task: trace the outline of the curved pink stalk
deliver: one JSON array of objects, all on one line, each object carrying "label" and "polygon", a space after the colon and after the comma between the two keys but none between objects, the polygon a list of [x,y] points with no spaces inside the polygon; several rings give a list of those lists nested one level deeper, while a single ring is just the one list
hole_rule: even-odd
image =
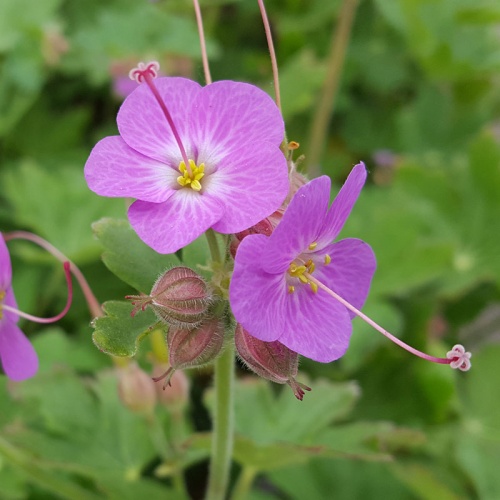
[{"label": "curved pink stalk", "polygon": [[170,113],[163,99],[159,93],[157,88],[154,83],[159,67],[159,62],[153,61],[146,64],[141,62],[138,64],[137,68],[132,69],[129,73],[130,78],[140,84],[144,82],[147,84],[153,94],[159,105],[171,129],[178,146],[188,172],[191,177],[193,171],[191,170],[187,154]]},{"label": "curved pink stalk", "polygon": [[274,84],[275,90],[275,98],[276,104],[281,112],[281,102],[279,82],[278,65],[272,37],[271,29],[270,25],[265,8],[264,0],[258,0],[259,7],[260,9],[263,22],[271,60],[273,75]]},{"label": "curved pink stalk", "polygon": [[429,355],[418,350],[410,346],[393,335],[379,325],[340,296],[311,275],[310,273],[305,272],[304,275],[309,281],[315,284],[329,295],[338,301],[348,309],[376,330],[407,351],[421,358],[435,363],[451,365],[454,368],[458,368],[463,371],[467,371],[470,367],[470,353],[465,352],[463,346],[457,345],[448,353],[446,358],[440,358]]},{"label": "curved pink stalk", "polygon": [[103,312],[100,304],[93,293],[86,279],[78,267],[72,262],[61,252],[49,242],[37,235],[26,231],[14,231],[9,233],[4,233],[4,237],[5,241],[16,239],[22,239],[30,241],[38,245],[46,250],[63,263],[68,262],[71,270],[81,289],[87,302],[88,307],[91,314],[92,318],[96,317],[103,316]]},{"label": "curved pink stalk", "polygon": [[59,314],[53,317],[47,318],[43,318],[28,314],[21,311],[17,309],[4,304],[2,305],[2,309],[16,314],[19,316],[34,322],[45,324],[52,323],[58,321],[66,315],[71,305],[73,294],[71,275],[71,269],[70,271],[71,264],[67,261],[63,263],[63,264],[68,290],[68,295],[65,307]]},{"label": "curved pink stalk", "polygon": [[204,32],[201,10],[199,4],[198,0],[193,0],[199,35],[200,41],[202,59],[203,65],[206,84],[208,85],[212,83],[206,47],[206,42]]}]

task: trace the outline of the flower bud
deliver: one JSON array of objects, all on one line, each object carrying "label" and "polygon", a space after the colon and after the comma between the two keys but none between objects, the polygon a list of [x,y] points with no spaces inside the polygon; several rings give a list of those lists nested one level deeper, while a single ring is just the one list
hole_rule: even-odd
[{"label": "flower bud", "polygon": [[205,316],[212,299],[208,285],[203,278],[190,268],[184,267],[175,267],[162,274],[155,283],[149,296],[128,296],[132,301],[135,307],[131,315],[135,315],[139,310],[144,310],[147,306],[151,307],[160,320],[174,327],[190,329],[197,327]]},{"label": "flower bud", "polygon": [[124,406],[132,411],[146,414],[152,412],[156,404],[156,391],[154,382],[151,379],[134,361],[128,365],[118,369],[118,391],[119,397]]},{"label": "flower bud", "polygon": [[298,354],[277,341],[269,342],[262,341],[252,336],[238,323],[235,333],[235,344],[239,355],[247,367],[258,375],[268,380],[281,384],[288,384],[292,389],[297,399],[302,400],[304,395],[304,390],[312,390],[308,387],[299,383],[295,380],[298,370]]},{"label": "flower bud", "polygon": [[262,220],[255,225],[241,232],[235,234],[232,239],[230,243],[230,253],[234,259],[236,252],[240,242],[247,236],[253,234],[263,234],[267,236],[270,236],[274,228],[268,218]]},{"label": "flower bud", "polygon": [[[189,380],[183,370],[173,371],[169,379],[169,388],[163,388],[159,385],[155,383],[156,392],[159,403],[161,404],[171,411],[176,412],[182,411],[186,406],[189,400],[189,395],[190,385]],[[155,366],[153,373],[156,377],[168,371],[168,367],[164,364]]]},{"label": "flower bud", "polygon": [[167,336],[167,342],[169,353],[169,360],[170,368],[162,375],[153,379],[157,382],[164,379],[163,387],[169,385],[175,370],[189,368],[199,367],[212,361],[218,356],[222,349],[224,339],[222,322],[217,318],[211,318],[195,329],[177,328],[171,328]]}]

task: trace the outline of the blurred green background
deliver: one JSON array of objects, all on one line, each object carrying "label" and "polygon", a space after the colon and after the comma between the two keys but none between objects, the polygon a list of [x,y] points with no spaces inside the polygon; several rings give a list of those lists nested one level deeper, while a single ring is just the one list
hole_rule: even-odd
[{"label": "blurred green background", "polygon": [[[340,185],[355,162],[365,161],[371,176],[342,235],[362,238],[374,248],[379,263],[365,312],[408,343],[440,357],[457,342],[473,352],[472,370],[466,374],[414,359],[356,319],[351,346],[345,358],[327,366],[303,360],[300,378],[313,386],[300,404],[286,387],[282,392],[240,371],[234,475],[238,492],[253,480],[250,499],[500,499],[500,378],[499,374],[500,336],[500,6],[497,0],[360,0],[358,4],[336,0],[270,0],[266,1],[276,46],[288,139],[300,142],[301,171],[328,174]],[[94,237],[90,225],[103,217],[125,217],[125,201],[101,198],[89,191],[83,178],[83,166],[91,148],[101,137],[117,133],[115,115],[126,91],[133,87],[124,77],[139,60],[158,59],[164,75],[182,75],[204,83],[193,5],[187,0],[0,0],[0,227],[3,232],[23,228],[45,237],[80,266],[100,301],[119,300],[135,290],[117,278],[101,262],[102,244]],[[200,498],[205,482],[210,405],[210,373],[190,372],[190,403],[181,409],[159,404],[148,416],[128,409],[118,400],[113,362],[92,345],[90,318],[80,291],[64,321],[49,327],[23,322],[21,326],[33,342],[42,361],[38,377],[17,385],[0,375],[0,500],[181,498],[178,470],[182,470],[191,497]],[[257,1],[205,0],[202,5],[213,79],[248,80],[274,95],[270,62]],[[65,302],[62,268],[49,255],[27,243],[11,242],[15,289],[20,309],[41,315],[56,313]],[[321,101],[332,63],[331,40],[350,6],[356,11],[342,70],[333,75],[340,87],[326,110]],[[314,126],[323,110],[329,118],[323,144],[315,144]],[[144,342],[137,358],[150,371],[149,347]]]}]

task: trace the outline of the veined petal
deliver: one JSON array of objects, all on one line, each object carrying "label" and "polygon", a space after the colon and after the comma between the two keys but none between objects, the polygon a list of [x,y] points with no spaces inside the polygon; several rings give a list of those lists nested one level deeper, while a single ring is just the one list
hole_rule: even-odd
[{"label": "veined petal", "polygon": [[21,381],[34,376],[38,369],[38,357],[32,345],[16,324],[4,319],[0,326],[0,358],[3,370],[10,379],[16,381]]},{"label": "veined petal", "polygon": [[[314,274],[316,278],[354,306],[359,310],[363,306],[368,294],[372,278],[376,268],[376,259],[373,251],[369,245],[363,241],[358,239],[344,239],[325,248],[323,252],[331,257],[331,263],[325,266],[318,266]],[[350,318],[356,315],[349,311]]]},{"label": "veined petal", "polygon": [[189,188],[184,188],[176,191],[168,201],[158,204],[140,201],[135,202],[129,207],[128,216],[131,224],[138,235],[146,244],[158,252],[164,254],[173,253],[190,243],[211,227],[222,215],[224,209],[218,199],[205,194],[198,193]]},{"label": "veined petal", "polygon": [[320,289],[315,293],[306,285],[297,285],[295,292],[287,295],[287,308],[283,333],[278,340],[291,350],[316,361],[326,363],[337,359],[344,355],[348,347],[352,329],[352,325],[347,309]]},{"label": "veined petal", "polygon": [[211,175],[204,183],[204,190],[220,199],[225,206],[225,210],[221,219],[213,226],[214,230],[223,233],[234,233],[242,231],[254,225],[278,209],[288,193],[289,186],[287,164],[284,156],[277,146],[264,142],[256,150],[249,153],[247,145],[234,155],[221,160],[218,170]]},{"label": "veined petal", "polygon": [[177,170],[167,164],[143,155],[128,146],[120,136],[111,136],[103,139],[94,147],[86,163],[84,173],[89,188],[100,195],[114,197],[131,197],[157,203],[165,201],[174,193],[173,186],[177,186],[176,178],[180,174]]},{"label": "veined petal", "polygon": [[263,235],[249,235],[238,246],[235,262],[235,266],[229,290],[231,309],[237,321],[253,336],[261,340],[270,342],[276,340],[282,334],[285,321],[287,288],[284,274],[270,274],[263,270],[261,265],[265,257],[268,238]]},{"label": "veined petal", "polygon": [[191,112],[188,118],[193,123],[192,132],[193,143],[198,147],[198,161],[215,166],[224,158],[240,158],[244,149],[244,156],[252,157],[255,152],[263,142],[279,146],[284,136],[284,122],[279,110],[270,96],[260,89],[250,84],[230,81],[219,81],[204,87],[192,103]]},{"label": "veined petal", "polygon": [[0,232],[0,292],[5,291],[10,287],[12,279],[12,268],[11,264],[10,255],[6,244],[2,234]]},{"label": "veined petal", "polygon": [[[159,104],[147,84],[143,83],[126,98],[119,111],[117,118],[118,127],[121,136],[128,145],[144,155],[162,162],[178,165],[182,158],[177,142]],[[188,79],[176,77],[155,78],[154,83],[169,110],[182,142],[189,156],[195,153],[191,148],[193,130],[192,105],[202,88],[198,83]]]},{"label": "veined petal", "polygon": [[352,169],[347,179],[339,192],[326,216],[319,240],[319,245],[324,246],[332,242],[337,237],[345,223],[356,201],[365,182],[367,176],[366,167],[362,161]]},{"label": "veined petal", "polygon": [[328,207],[330,190],[330,179],[326,176],[322,176],[309,182],[300,188],[293,197],[284,214],[282,219],[271,236],[263,265],[264,270],[273,273],[284,272],[296,257],[307,249],[310,244],[316,241],[320,233]]}]

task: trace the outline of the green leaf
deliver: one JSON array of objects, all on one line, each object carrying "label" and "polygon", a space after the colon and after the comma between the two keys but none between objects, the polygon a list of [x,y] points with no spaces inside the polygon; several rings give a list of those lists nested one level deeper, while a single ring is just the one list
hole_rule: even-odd
[{"label": "green leaf", "polygon": [[95,344],[100,350],[108,354],[121,357],[131,357],[136,354],[140,343],[151,331],[153,327],[158,321],[154,313],[149,309],[140,312],[133,317],[131,315],[134,306],[131,303],[119,301],[111,301],[103,303],[103,310],[106,316],[97,318],[93,321],[95,330],[92,337]]},{"label": "green leaf", "polygon": [[102,257],[106,266],[121,279],[143,293],[149,294],[154,283],[160,274],[169,268],[181,264],[176,254],[164,255],[159,254],[145,244],[132,229],[128,221],[120,219],[104,218],[92,225],[93,232],[105,249]]}]

